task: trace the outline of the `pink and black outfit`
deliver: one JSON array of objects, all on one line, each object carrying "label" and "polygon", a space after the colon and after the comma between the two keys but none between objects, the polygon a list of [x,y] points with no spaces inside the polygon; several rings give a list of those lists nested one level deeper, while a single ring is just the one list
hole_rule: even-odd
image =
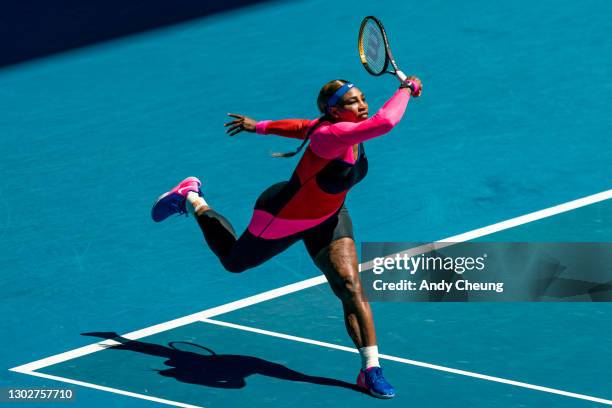
[{"label": "pink and black outfit", "polygon": [[[368,169],[368,163],[363,146],[363,142],[387,133],[399,122],[403,115],[410,97],[409,93],[399,89],[394,94],[375,115],[361,122],[329,122],[325,117],[314,120],[295,119],[258,122],[256,130],[258,134],[271,134],[300,139],[310,138],[310,143],[289,180],[273,185],[263,192],[256,202],[253,216],[248,227],[238,239],[230,224],[225,218],[213,210],[207,211],[198,217],[198,222],[210,247],[228,271],[239,272],[261,264],[301,239],[313,258],[333,241],[343,237],[352,237],[352,223],[344,203],[347,194],[351,188],[365,177]],[[353,150],[353,145],[358,145],[357,154]]]}]

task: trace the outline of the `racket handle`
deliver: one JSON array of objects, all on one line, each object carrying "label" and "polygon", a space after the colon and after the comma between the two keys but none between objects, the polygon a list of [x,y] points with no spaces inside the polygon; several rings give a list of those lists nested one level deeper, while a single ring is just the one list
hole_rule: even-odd
[{"label": "racket handle", "polygon": [[395,73],[396,76],[401,83],[405,83],[404,82],[407,78],[407,77],[402,71],[398,70]]}]

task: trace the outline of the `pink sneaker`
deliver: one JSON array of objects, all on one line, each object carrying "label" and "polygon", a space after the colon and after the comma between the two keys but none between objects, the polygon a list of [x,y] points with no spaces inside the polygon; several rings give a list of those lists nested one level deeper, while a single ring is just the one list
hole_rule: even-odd
[{"label": "pink sneaker", "polygon": [[372,395],[378,398],[388,399],[395,397],[395,390],[393,386],[387,382],[383,375],[381,367],[371,367],[366,370],[360,370],[356,383],[359,387],[364,389]]},{"label": "pink sneaker", "polygon": [[189,191],[193,191],[201,194],[200,188],[201,184],[200,180],[195,177],[188,177],[182,181],[175,187],[171,190],[161,195],[154,204],[151,212],[152,218],[155,222],[160,222],[167,218],[173,214],[186,214],[186,197]]}]

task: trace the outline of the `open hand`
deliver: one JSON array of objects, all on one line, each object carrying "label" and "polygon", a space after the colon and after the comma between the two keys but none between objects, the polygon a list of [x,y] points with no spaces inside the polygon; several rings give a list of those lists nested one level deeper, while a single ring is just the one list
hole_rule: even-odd
[{"label": "open hand", "polygon": [[238,114],[228,113],[229,117],[236,118],[230,122],[224,124],[224,127],[229,127],[225,132],[231,136],[234,136],[242,131],[255,132],[257,122],[253,119],[243,115]]}]

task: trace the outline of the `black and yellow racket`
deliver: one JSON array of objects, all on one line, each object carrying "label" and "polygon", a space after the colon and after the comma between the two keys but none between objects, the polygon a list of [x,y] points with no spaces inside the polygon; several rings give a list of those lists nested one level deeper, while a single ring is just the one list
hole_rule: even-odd
[{"label": "black and yellow racket", "polygon": [[360,27],[358,39],[358,48],[361,61],[366,70],[371,74],[375,76],[379,76],[385,73],[394,74],[402,83],[408,78],[398,67],[393,57],[386,32],[380,20],[373,16],[366,16],[362,22]]}]

